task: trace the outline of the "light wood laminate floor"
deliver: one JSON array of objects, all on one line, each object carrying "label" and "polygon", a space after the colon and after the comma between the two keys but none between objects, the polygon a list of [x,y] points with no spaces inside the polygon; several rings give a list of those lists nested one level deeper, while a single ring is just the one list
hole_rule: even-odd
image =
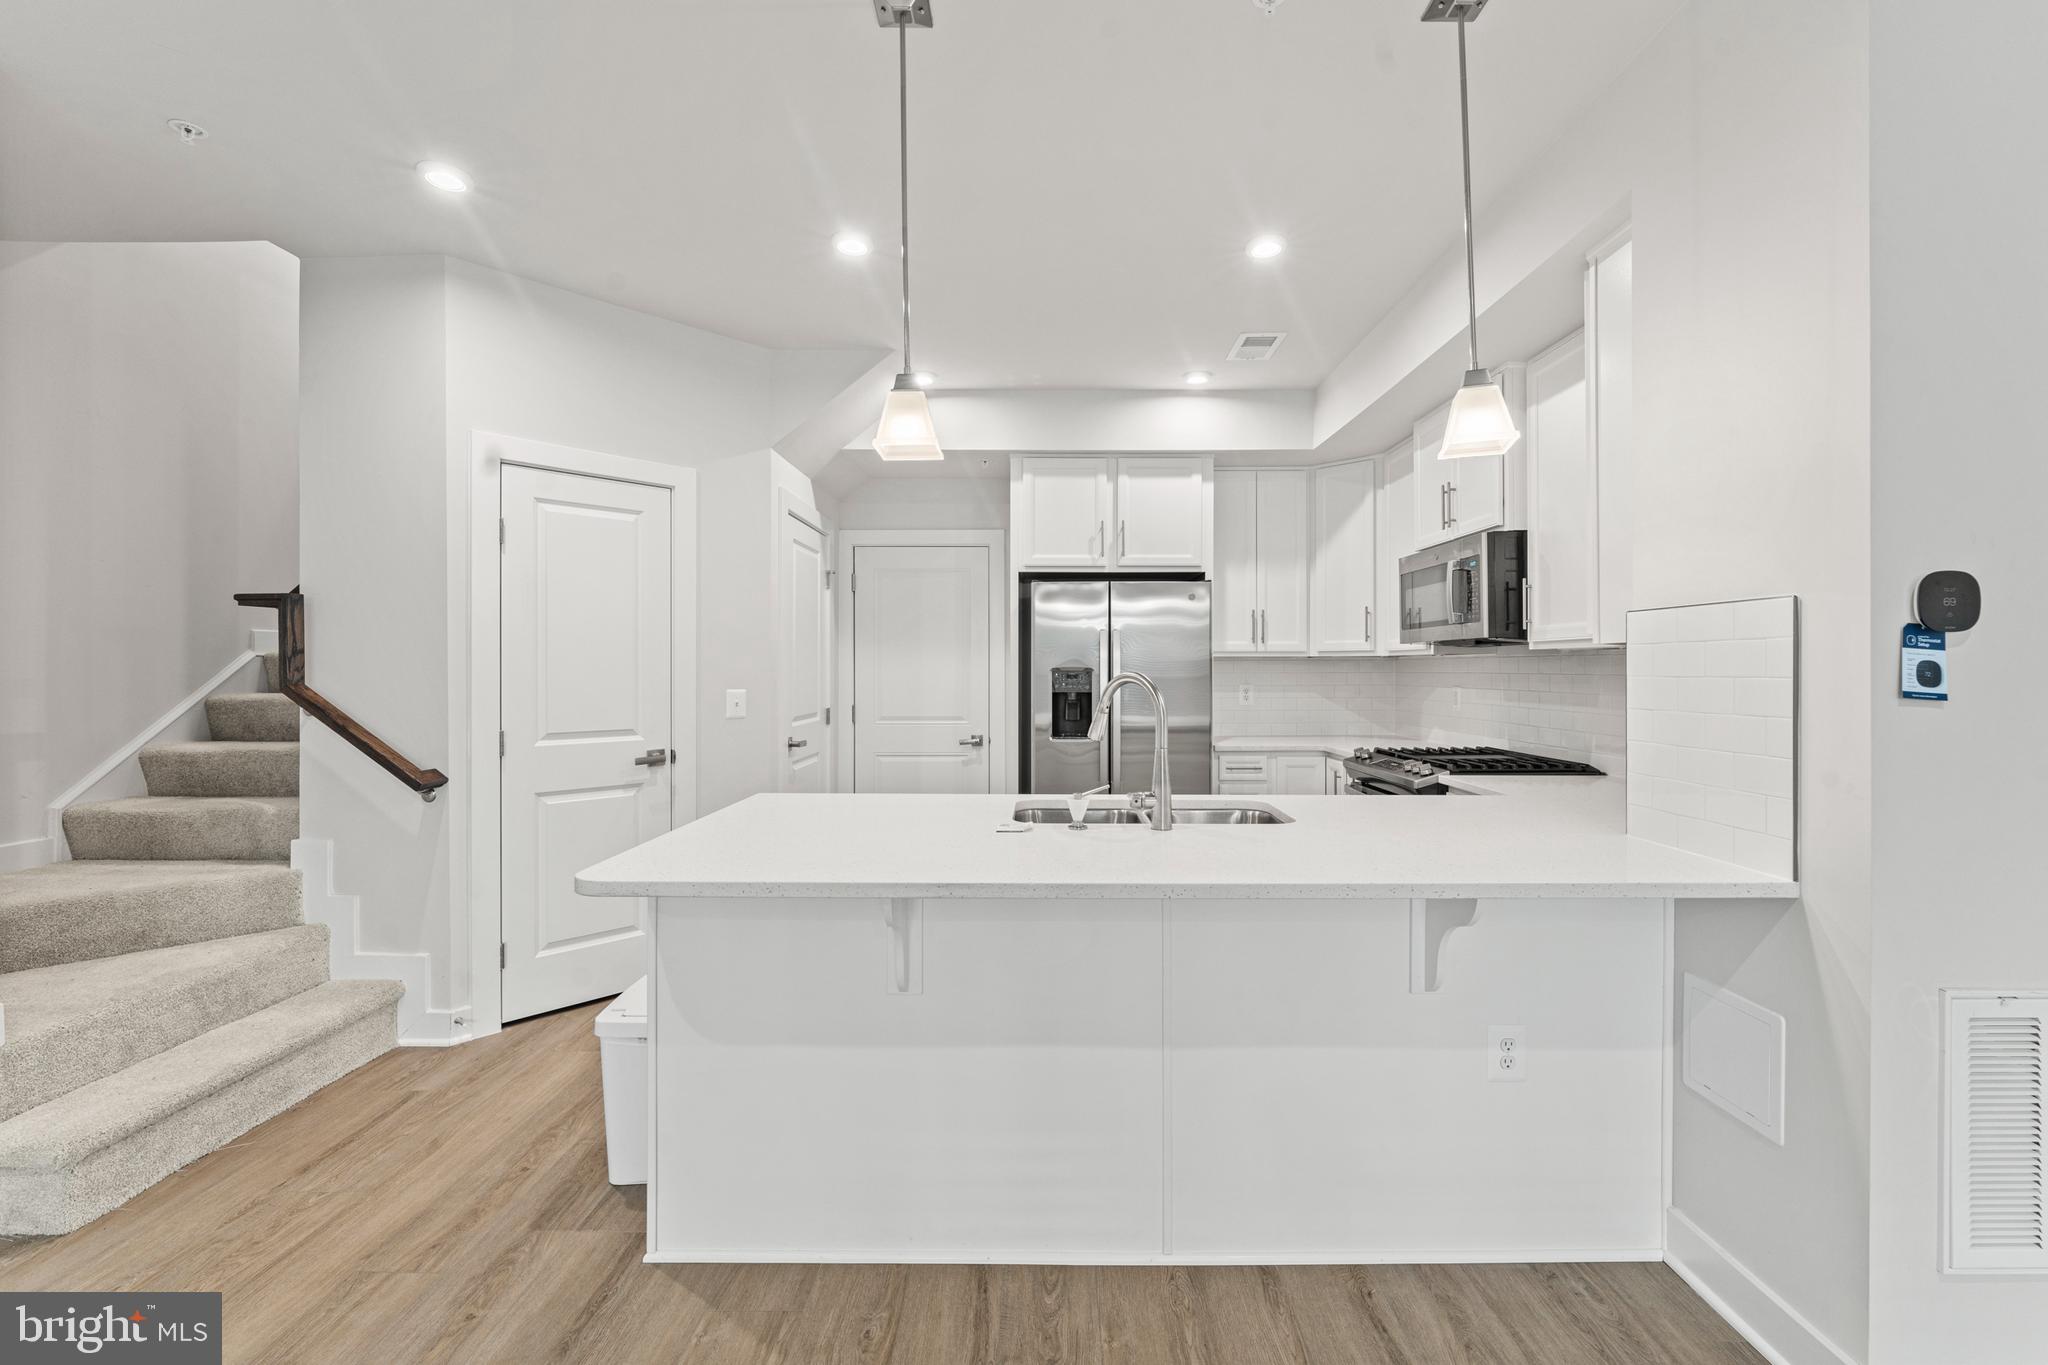
[{"label": "light wood laminate floor", "polygon": [[227,1360],[278,1362],[611,1362],[734,1365],[892,1362],[897,1365],[1602,1365],[1761,1365],[1761,1359],[1664,1265],[1133,1268],[970,1266],[644,1266],[644,1190],[610,1187],[605,1174],[593,1005],[522,1023],[478,1044],[390,1053],[66,1238],[0,1241],[0,1284],[14,1290],[222,1290]]}]

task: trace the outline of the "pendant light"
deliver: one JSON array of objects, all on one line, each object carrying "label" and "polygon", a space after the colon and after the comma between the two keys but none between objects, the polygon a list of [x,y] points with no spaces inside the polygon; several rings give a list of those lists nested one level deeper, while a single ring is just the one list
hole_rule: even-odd
[{"label": "pendant light", "polygon": [[910,27],[930,28],[933,22],[930,0],[875,0],[878,23],[896,29],[899,42],[899,158],[901,202],[903,353],[902,368],[886,398],[873,447],[882,459],[890,461],[927,461],[943,459],[926,394],[920,386],[911,355],[909,215],[907,177],[907,34]]},{"label": "pendant light", "polygon": [[1430,0],[1423,17],[1424,22],[1451,22],[1457,25],[1464,206],[1464,231],[1468,301],[1469,365],[1461,387],[1452,400],[1440,458],[1451,459],[1496,456],[1505,453],[1520,438],[1503,394],[1479,363],[1477,339],[1476,274],[1474,260],[1469,104],[1466,47],[1466,25],[1480,16],[1487,0]]}]

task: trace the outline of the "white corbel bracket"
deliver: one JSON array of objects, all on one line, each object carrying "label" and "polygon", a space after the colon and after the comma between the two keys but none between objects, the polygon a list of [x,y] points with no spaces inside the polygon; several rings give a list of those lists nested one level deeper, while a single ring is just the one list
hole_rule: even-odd
[{"label": "white corbel bracket", "polygon": [[890,994],[922,994],[922,906],[918,900],[897,897],[887,902],[886,921],[886,991]]},{"label": "white corbel bracket", "polygon": [[1409,901],[1410,948],[1409,989],[1411,994],[1435,993],[1440,987],[1440,960],[1444,942],[1450,933],[1476,921],[1477,899],[1436,899],[1416,898]]}]

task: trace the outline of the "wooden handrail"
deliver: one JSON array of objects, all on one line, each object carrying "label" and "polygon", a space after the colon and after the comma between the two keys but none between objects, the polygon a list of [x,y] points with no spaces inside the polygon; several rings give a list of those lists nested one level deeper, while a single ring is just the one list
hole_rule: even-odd
[{"label": "wooden handrail", "polygon": [[234,598],[241,606],[276,609],[278,618],[281,693],[413,790],[425,801],[432,803],[438,790],[449,782],[447,776],[436,769],[424,769],[411,762],[345,712],[305,684],[306,663],[305,600],[298,587],[283,593],[237,593]]}]

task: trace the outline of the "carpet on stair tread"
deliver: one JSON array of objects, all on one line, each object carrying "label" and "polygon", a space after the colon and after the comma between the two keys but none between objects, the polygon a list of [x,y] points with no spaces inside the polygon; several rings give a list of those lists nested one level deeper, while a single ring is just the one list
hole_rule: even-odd
[{"label": "carpet on stair tread", "polygon": [[293,797],[145,797],[75,805],[63,811],[64,832],[74,858],[139,860],[172,859],[263,860],[281,862],[289,859],[289,845],[298,832],[298,799]]},{"label": "carpet on stair tread", "polygon": [[340,981],[318,985],[0,1122],[0,1235],[47,1235],[68,1232],[119,1205],[180,1167],[234,1139],[394,1046],[400,984],[389,981]]},{"label": "carpet on stair tread", "polygon": [[8,1043],[0,1051],[0,1118],[9,1117],[326,981],[329,935],[325,925],[301,925],[256,934],[28,970],[0,977],[0,999],[7,1002]]},{"label": "carpet on stair tread", "polygon": [[139,759],[150,796],[298,796],[299,746],[294,742],[221,741],[217,740],[145,746]]},{"label": "carpet on stair tread", "polygon": [[0,876],[0,974],[291,927],[303,919],[300,874],[288,867],[269,862],[73,860]]},{"label": "carpet on stair tread", "polygon": [[274,691],[253,693],[220,693],[207,697],[205,706],[210,736],[217,740],[291,741],[299,738],[299,708],[290,698]]}]

